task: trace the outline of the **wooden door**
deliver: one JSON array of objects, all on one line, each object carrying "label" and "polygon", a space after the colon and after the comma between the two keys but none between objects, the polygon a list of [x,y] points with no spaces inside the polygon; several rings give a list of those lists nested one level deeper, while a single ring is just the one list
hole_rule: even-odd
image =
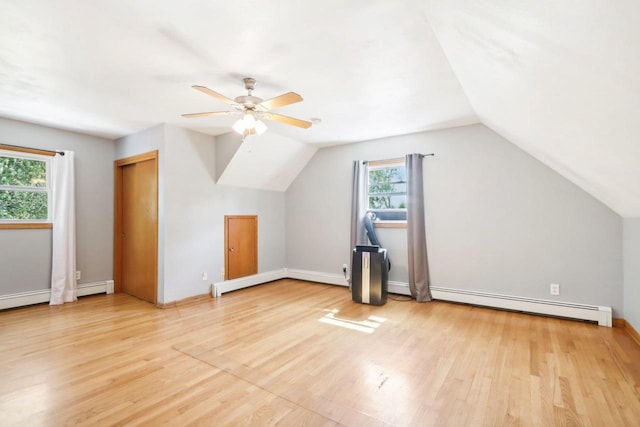
[{"label": "wooden door", "polygon": [[116,161],[116,211],[115,268],[116,290],[126,293],[155,304],[157,300],[157,201],[158,197],[157,170],[157,152]]},{"label": "wooden door", "polygon": [[225,264],[225,279],[229,280],[258,273],[257,239],[257,216],[242,215],[240,216],[225,216],[225,245],[226,249]]}]

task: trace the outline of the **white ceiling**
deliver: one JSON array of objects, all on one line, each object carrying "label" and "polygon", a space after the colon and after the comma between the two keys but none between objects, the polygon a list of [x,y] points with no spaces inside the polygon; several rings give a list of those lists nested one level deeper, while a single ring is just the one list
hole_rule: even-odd
[{"label": "white ceiling", "polygon": [[421,2],[369,1],[323,1],[319,2],[275,1],[110,0],[105,2],[70,0],[3,0],[0,22],[1,86],[0,115],[116,138],[164,122],[216,135],[229,131],[234,117],[186,119],[179,116],[183,113],[228,109],[226,105],[190,88],[192,84],[205,85],[231,98],[246,94],[241,77],[250,76],[257,80],[255,95],[267,99],[289,91],[300,93],[306,101],[281,109],[280,113],[306,119],[319,117],[323,124],[304,130],[269,122],[271,129],[306,143],[350,142],[478,121],[421,10],[415,6]]},{"label": "white ceiling", "polygon": [[0,115],[115,139],[164,122],[215,135],[229,132],[233,117],[183,119],[181,113],[227,109],[225,105],[190,88],[194,84],[204,85],[230,97],[245,94],[240,78],[250,76],[258,80],[254,94],[265,99],[293,90],[306,99],[277,112],[305,119],[320,118],[322,123],[306,130],[269,122],[270,131],[298,141],[320,145],[335,144],[481,122],[498,132],[603,201],[623,216],[640,216],[640,142],[640,2],[633,0],[560,2],[556,1],[366,0],[301,2],[290,0],[257,1],[85,0],[2,0],[0,18]]},{"label": "white ceiling", "polygon": [[586,0],[567,2],[552,0],[540,0],[523,2],[503,1],[487,1],[440,0],[430,2],[429,20],[466,95],[483,123],[577,184],[623,216],[632,217],[640,216],[640,2],[633,0],[612,1]]}]

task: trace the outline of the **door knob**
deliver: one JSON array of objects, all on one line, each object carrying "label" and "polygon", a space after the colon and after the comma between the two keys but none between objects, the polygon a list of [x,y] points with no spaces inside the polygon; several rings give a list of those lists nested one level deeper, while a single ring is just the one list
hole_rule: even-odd
[{"label": "door knob", "polygon": [[233,246],[232,248],[231,246],[229,249],[230,252],[233,252],[234,250]]}]

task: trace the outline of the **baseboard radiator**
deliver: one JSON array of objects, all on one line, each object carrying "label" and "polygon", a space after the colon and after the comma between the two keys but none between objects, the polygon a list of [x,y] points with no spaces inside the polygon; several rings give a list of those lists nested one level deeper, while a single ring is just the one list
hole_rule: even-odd
[{"label": "baseboard radiator", "polygon": [[275,271],[266,272],[240,278],[213,283],[211,290],[211,294],[214,298],[219,297],[224,293],[233,291],[261,284],[285,278],[287,278],[286,269],[273,270]]},{"label": "baseboard radiator", "polygon": [[[482,292],[432,286],[431,288],[433,299],[453,302],[538,314],[597,322],[601,326],[612,327],[612,311],[610,307],[574,303],[513,296]],[[289,278],[341,286],[348,286],[348,281],[344,276],[340,275],[294,269],[284,269],[213,284],[212,295],[216,298],[224,293],[283,278]],[[410,295],[408,283],[389,281],[389,292],[397,294]]]},{"label": "baseboard radiator", "polygon": [[[51,289],[45,289],[4,295],[0,295],[0,310],[42,303],[51,301],[50,300]],[[95,282],[80,284],[77,287],[77,297],[103,293],[110,294],[114,293],[114,280],[108,280],[106,281]]]},{"label": "baseboard radiator", "polygon": [[609,307],[530,298],[463,290],[431,286],[433,299],[455,302],[532,313],[597,322],[598,325],[612,327],[612,309]]},{"label": "baseboard radiator", "polygon": [[221,282],[217,282],[212,285],[211,293],[214,298],[220,296],[224,293],[233,291],[277,280],[289,278],[343,286],[348,286],[347,280],[341,275],[337,275],[301,270],[284,268],[272,271]]}]

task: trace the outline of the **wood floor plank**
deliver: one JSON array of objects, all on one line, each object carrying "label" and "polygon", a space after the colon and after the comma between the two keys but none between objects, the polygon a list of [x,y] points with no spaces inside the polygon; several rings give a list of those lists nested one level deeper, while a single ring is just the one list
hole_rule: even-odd
[{"label": "wood floor plank", "polygon": [[621,328],[607,328],[585,323],[440,302],[422,304],[390,300],[382,308],[353,303],[346,288],[290,280],[283,280],[226,294],[220,298],[192,300],[162,309],[123,294],[84,297],[75,303],[56,306],[43,305],[0,311],[0,425],[157,425],[464,426],[640,425],[640,346]]}]

